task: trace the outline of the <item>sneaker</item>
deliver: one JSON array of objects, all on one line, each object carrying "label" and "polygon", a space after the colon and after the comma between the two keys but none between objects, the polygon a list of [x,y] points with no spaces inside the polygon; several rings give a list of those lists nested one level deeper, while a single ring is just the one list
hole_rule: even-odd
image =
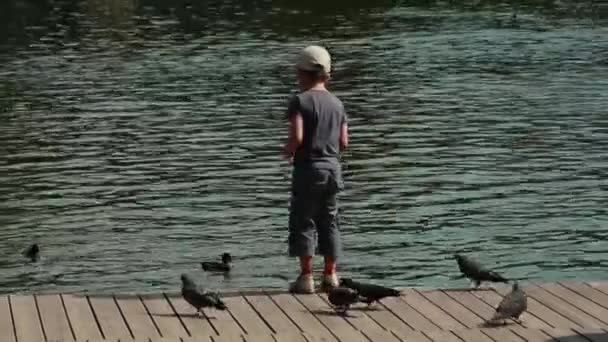
[{"label": "sneaker", "polygon": [[289,291],[293,293],[300,294],[311,294],[315,293],[315,288],[313,276],[312,274],[301,274],[296,280],[296,281],[290,284]]},{"label": "sneaker", "polygon": [[336,273],[332,273],[334,274],[327,275],[323,275],[323,279],[321,284],[321,288],[326,291],[339,286],[339,282]]}]

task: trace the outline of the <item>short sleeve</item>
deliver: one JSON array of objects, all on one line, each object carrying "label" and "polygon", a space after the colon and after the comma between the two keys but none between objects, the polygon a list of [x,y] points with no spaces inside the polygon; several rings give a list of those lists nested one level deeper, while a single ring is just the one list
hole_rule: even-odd
[{"label": "short sleeve", "polygon": [[286,114],[286,119],[290,119],[292,115],[293,115],[300,112],[300,102],[299,98],[296,94],[295,96],[291,97],[288,102],[288,106]]}]

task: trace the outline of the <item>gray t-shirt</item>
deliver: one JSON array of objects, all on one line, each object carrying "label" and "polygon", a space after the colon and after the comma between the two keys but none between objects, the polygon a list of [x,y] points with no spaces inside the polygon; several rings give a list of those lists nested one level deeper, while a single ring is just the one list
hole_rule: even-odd
[{"label": "gray t-shirt", "polygon": [[303,119],[304,130],[303,143],[296,152],[294,159],[294,166],[310,166],[322,168],[336,169],[340,169],[339,157],[340,149],[340,135],[342,124],[346,123],[347,117],[342,103],[338,98],[328,91],[322,90],[309,90],[295,96],[289,101],[288,112],[288,117],[299,112]]}]

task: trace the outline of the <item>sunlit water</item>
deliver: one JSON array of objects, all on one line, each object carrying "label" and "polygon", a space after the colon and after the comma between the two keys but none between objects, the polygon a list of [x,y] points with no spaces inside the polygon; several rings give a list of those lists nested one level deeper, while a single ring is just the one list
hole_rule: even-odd
[{"label": "sunlit water", "polygon": [[[497,6],[487,9],[391,6],[335,9],[324,15],[298,8],[231,3],[224,6],[170,8],[168,1],[123,2],[91,0],[76,6],[56,2],[43,6],[9,6],[3,11],[13,18],[0,37],[0,292],[151,292],[177,289],[179,273],[189,272],[209,287],[227,289],[282,287],[296,274],[296,262],[286,257],[286,231],[290,169],[279,153],[286,132],[284,114],[287,97],[295,91],[292,63],[296,50],[312,42],[327,45],[335,59],[332,88],[345,104],[350,116],[352,144],[343,158],[347,188],[342,198],[343,256],[339,272],[395,286],[462,286],[451,253],[470,253],[509,276],[538,282],[571,279],[608,279],[608,30],[604,12],[586,17],[552,15],[542,10]],[[224,251],[233,252],[236,267],[230,279],[203,274],[198,262],[217,258]],[[34,240],[41,244],[43,260],[30,265],[19,253]]]}]

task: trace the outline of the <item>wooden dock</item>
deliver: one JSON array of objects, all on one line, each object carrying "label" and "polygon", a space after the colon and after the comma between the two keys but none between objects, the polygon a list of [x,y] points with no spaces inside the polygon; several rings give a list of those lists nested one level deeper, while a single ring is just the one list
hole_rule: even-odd
[{"label": "wooden dock", "polygon": [[515,323],[493,328],[483,326],[484,321],[493,314],[494,308],[509,289],[505,287],[479,291],[461,290],[429,290],[405,289],[403,297],[386,299],[374,309],[367,311],[363,305],[352,310],[349,317],[338,316],[329,308],[325,295],[296,295],[258,292],[226,295],[225,300],[228,307],[226,311],[207,310],[205,318],[196,316],[195,311],[178,296],[163,294],[155,296],[103,297],[67,295],[0,296],[0,342],[85,341],[107,341],[190,342],[248,341],[303,342],[327,341],[358,342],[372,341],[385,342],[458,342],[462,341],[485,342],[535,341],[590,342],[608,341],[608,282],[560,283],[530,285],[524,288],[529,297],[529,311],[522,316],[522,324]]}]

